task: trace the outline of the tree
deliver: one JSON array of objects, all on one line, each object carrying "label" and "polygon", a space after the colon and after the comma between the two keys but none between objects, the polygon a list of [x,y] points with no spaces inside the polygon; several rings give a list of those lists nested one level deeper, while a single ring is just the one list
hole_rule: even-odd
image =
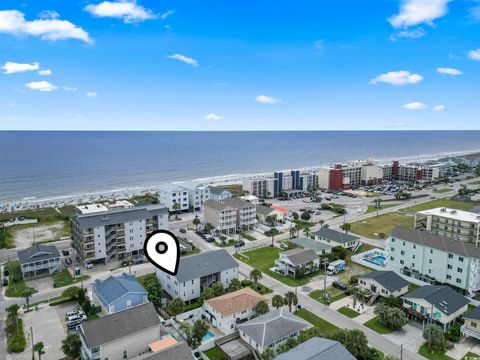
[{"label": "tree", "polygon": [[287,306],[288,304],[289,310],[289,312],[292,312],[292,305],[296,306],[298,303],[298,299],[294,292],[290,292],[292,291],[285,293],[284,301]]},{"label": "tree", "polygon": [[174,320],[176,320],[176,316],[184,311],[185,307],[185,304],[183,300],[179,298],[175,298],[168,303],[167,308],[167,312],[172,315],[174,316]]},{"label": "tree", "polygon": [[280,294],[279,296],[278,294],[273,296],[271,302],[272,302],[272,306],[276,309],[278,309],[285,305],[285,303],[284,299]]},{"label": "tree", "polygon": [[265,219],[266,223],[270,225],[272,227],[274,227],[276,223],[276,216],[267,216]]},{"label": "tree", "polygon": [[81,291],[82,290],[78,287],[74,286],[70,287],[69,287],[62,292],[62,297],[67,298],[74,300],[76,300],[78,297],[79,291]]},{"label": "tree", "polygon": [[81,346],[82,346],[80,338],[78,333],[74,333],[67,335],[67,336],[63,341],[62,339],[62,344],[61,349],[66,356],[68,360],[75,360],[80,358]]},{"label": "tree", "polygon": [[278,236],[279,231],[275,228],[271,228],[265,232],[265,235],[270,236],[271,236],[271,247],[275,246],[274,245],[274,239],[277,234]]},{"label": "tree", "polygon": [[198,230],[198,226],[199,226],[201,222],[199,218],[197,217],[195,217],[192,222],[193,224],[194,226],[195,224],[195,229]]},{"label": "tree", "polygon": [[180,204],[176,202],[175,201],[172,207],[175,212],[175,219],[178,219],[178,212],[180,209]]},{"label": "tree", "polygon": [[383,303],[379,303],[375,309],[375,313],[378,317],[379,322],[383,325],[393,330],[397,330],[407,323],[406,317],[404,313],[400,308],[396,307],[390,307]]},{"label": "tree", "polygon": [[345,231],[346,234],[348,234],[348,233],[351,229],[351,225],[350,223],[346,223],[342,225],[341,224],[340,228]]},{"label": "tree", "polygon": [[274,350],[271,348],[267,348],[262,352],[261,357],[261,359],[264,360],[273,360],[275,356]]},{"label": "tree", "polygon": [[30,307],[29,301],[31,296],[35,293],[35,289],[28,287],[21,293],[21,297],[24,298],[25,298],[26,302],[27,311],[29,311],[29,305]]},{"label": "tree", "polygon": [[214,282],[211,286],[212,289],[215,297],[223,295],[224,291],[224,288],[222,283],[218,282]]},{"label": "tree", "polygon": [[11,304],[7,309],[8,314],[12,319],[15,323],[15,331],[17,334],[19,329],[18,326],[18,314],[19,306],[16,304]]},{"label": "tree", "polygon": [[301,219],[304,221],[309,221],[311,219],[311,215],[309,211],[303,211],[301,215]]},{"label": "tree", "polygon": [[376,216],[378,217],[379,215],[380,205],[383,200],[379,198],[377,198],[374,200],[376,211]]},{"label": "tree", "polygon": [[40,341],[40,342],[35,343],[33,346],[33,351],[37,353],[38,355],[38,359],[41,360],[41,357],[44,353],[45,355],[44,347],[44,343]]},{"label": "tree", "polygon": [[268,313],[269,311],[270,310],[267,302],[263,300],[260,300],[256,305],[254,309],[256,313],[256,314],[261,315]]},{"label": "tree", "polygon": [[192,341],[192,346],[194,349],[198,347],[201,343],[202,339],[205,335],[207,335],[209,328],[209,326],[205,321],[201,320],[196,320],[193,325],[191,333]]},{"label": "tree", "polygon": [[208,300],[214,298],[215,296],[214,292],[212,288],[205,288],[202,293],[202,297],[204,300]]},{"label": "tree", "polygon": [[339,259],[345,260],[348,254],[348,251],[342,246],[336,246],[331,249],[331,250],[333,254],[337,256],[338,260]]},{"label": "tree", "polygon": [[321,221],[320,219],[318,223],[320,224],[321,229],[322,229],[325,223],[325,222],[322,218]]},{"label": "tree", "polygon": [[207,233],[211,233],[214,228],[212,224],[210,223],[205,223],[204,227],[204,231]]},{"label": "tree", "polygon": [[430,352],[433,349],[445,349],[446,343],[443,332],[440,326],[432,323],[428,324],[424,327],[423,333],[423,337],[428,343],[428,348]]},{"label": "tree", "polygon": [[258,282],[263,278],[262,272],[258,269],[253,269],[250,273],[249,277],[254,283],[255,290],[257,290],[258,286]]},{"label": "tree", "polygon": [[364,333],[359,330],[356,329],[352,330],[344,330],[340,336],[341,338],[341,342],[354,357],[362,359],[366,358],[369,352],[368,341]]},{"label": "tree", "polygon": [[161,285],[156,275],[152,274],[147,277],[143,284],[148,293],[148,298],[153,304],[157,309],[162,307],[163,290]]},{"label": "tree", "polygon": [[293,212],[292,215],[292,216],[294,220],[298,220],[299,218],[299,214],[297,212]]},{"label": "tree", "polygon": [[230,283],[229,286],[229,291],[236,291],[242,289],[242,285],[240,280],[236,278],[233,278]]}]

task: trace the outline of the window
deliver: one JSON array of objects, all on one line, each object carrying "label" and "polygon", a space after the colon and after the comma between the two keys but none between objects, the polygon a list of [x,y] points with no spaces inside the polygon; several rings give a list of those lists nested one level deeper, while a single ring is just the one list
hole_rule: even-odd
[{"label": "window", "polygon": [[405,246],[405,241],[401,242],[403,243],[403,246]]},{"label": "window", "polygon": [[429,259],[429,264],[432,264],[432,259]]},{"label": "window", "polygon": [[477,323],[473,321],[471,321],[471,325],[474,329],[475,328],[477,327]]},{"label": "window", "polygon": [[462,262],[464,261],[464,258],[460,256],[459,257],[459,261]]},{"label": "window", "polygon": [[401,255],[405,255],[405,253],[402,249],[401,254]]},{"label": "window", "polygon": [[413,254],[413,259],[415,259],[415,254]]},{"label": "window", "polygon": [[395,250],[395,248],[393,247],[391,247],[391,251],[394,252]]},{"label": "window", "polygon": [[450,264],[448,264],[447,267],[448,269],[452,269],[452,265]]},{"label": "window", "polygon": [[446,276],[447,280],[451,280],[451,275],[448,275]]},{"label": "window", "polygon": [[462,280],[459,278],[457,278],[456,281],[457,283],[461,284]]},{"label": "window", "polygon": [[123,352],[123,359],[127,359],[128,357],[127,352],[125,349]]},{"label": "window", "polygon": [[462,273],[463,271],[463,269],[461,268],[457,268],[457,272]]},{"label": "window", "polygon": [[400,260],[400,264],[402,264],[403,266],[404,262],[403,260],[402,260]]},{"label": "window", "polygon": [[448,256],[449,259],[453,259],[453,254],[449,253]]},{"label": "window", "polygon": [[430,249],[430,254],[433,254],[433,249]]},{"label": "window", "polygon": [[390,258],[391,261],[394,261],[394,257],[392,255]]}]

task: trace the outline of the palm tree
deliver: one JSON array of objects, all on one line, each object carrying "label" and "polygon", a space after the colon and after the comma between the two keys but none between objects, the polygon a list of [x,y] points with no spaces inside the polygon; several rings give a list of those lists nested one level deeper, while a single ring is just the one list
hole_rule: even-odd
[{"label": "palm tree", "polygon": [[275,246],[274,245],[274,239],[277,234],[278,234],[278,230],[276,228],[272,228],[264,233],[266,234],[264,235],[271,236],[271,247]]},{"label": "palm tree", "polygon": [[322,218],[321,221],[320,219],[318,223],[320,224],[320,225],[322,229],[325,222]]},{"label": "palm tree", "polygon": [[177,220],[179,219],[178,214],[179,209],[180,211],[180,204],[176,202],[175,201],[172,207],[175,212],[175,219]]},{"label": "palm tree", "polygon": [[296,306],[298,303],[298,299],[296,295],[292,292],[290,291],[285,294],[284,300],[286,305],[288,305],[289,309],[289,313],[290,311],[291,313],[292,305]]},{"label": "palm tree", "polygon": [[354,330],[346,330],[344,334],[344,338],[342,343],[353,356],[357,358],[365,359],[368,353],[369,349],[368,344],[367,346],[368,341],[365,335],[362,331],[356,329]]},{"label": "palm tree", "polygon": [[44,346],[43,342],[40,341],[40,342],[35,343],[33,347],[33,351],[37,353],[38,353],[38,359],[41,360],[41,357],[44,353],[45,355]]},{"label": "palm tree", "polygon": [[424,339],[428,341],[428,348],[430,352],[433,348],[440,349],[444,348],[446,344],[445,338],[442,330],[441,327],[435,324],[431,323],[432,324],[428,324],[424,327],[423,334]]},{"label": "palm tree", "polygon": [[208,300],[214,298],[215,296],[214,292],[212,288],[205,288],[202,293],[202,296],[203,300]]},{"label": "palm tree", "polygon": [[185,304],[182,299],[178,298],[175,298],[168,303],[167,307],[167,311],[174,316],[174,320],[176,321],[176,316],[184,311],[185,307]]},{"label": "palm tree", "polygon": [[203,320],[196,320],[193,324],[191,332],[192,342],[192,346],[194,349],[198,347],[201,343],[202,339],[205,335],[207,335],[209,329],[209,325]]},{"label": "palm tree", "polygon": [[214,228],[214,226],[210,223],[205,223],[204,228],[204,230],[205,232],[210,234],[211,232]]},{"label": "palm tree", "polygon": [[344,224],[340,227],[344,230],[347,235],[348,233],[351,229],[351,225],[350,223],[346,223]]},{"label": "palm tree", "polygon": [[30,307],[29,301],[31,296],[35,293],[35,289],[28,287],[30,288],[26,288],[21,294],[21,297],[24,298],[25,298],[26,302],[27,311],[29,311],[29,305]]},{"label": "palm tree", "polygon": [[378,217],[379,215],[380,205],[383,200],[379,198],[376,198],[374,201],[376,209],[376,216]]},{"label": "palm tree", "polygon": [[252,281],[254,281],[254,285],[256,291],[258,287],[258,281],[260,281],[263,277],[262,272],[258,269],[253,269],[250,273],[250,275],[249,276]]},{"label": "palm tree", "polygon": [[229,286],[229,291],[236,291],[242,289],[242,285],[239,279],[235,278],[233,278],[230,283]]},{"label": "palm tree", "polygon": [[278,309],[285,305],[284,298],[280,295],[274,295],[272,298],[271,303],[272,301],[272,306],[276,309]]},{"label": "palm tree", "polygon": [[215,297],[220,296],[224,293],[224,288],[222,283],[218,282],[214,282],[211,286],[211,288],[213,291]]},{"label": "palm tree", "polygon": [[63,341],[62,339],[62,344],[61,349],[66,356],[68,360],[73,360],[78,359],[80,358],[81,346],[82,346],[80,338],[78,333],[74,333],[67,335],[67,336]]},{"label": "palm tree", "polygon": [[193,224],[194,226],[195,224],[195,229],[198,230],[198,226],[199,226],[201,222],[199,218],[197,217],[195,217],[192,222]]},{"label": "palm tree", "polygon": [[256,314],[261,315],[265,314],[269,312],[269,307],[267,302],[263,300],[260,300],[256,305],[254,309],[256,313]]}]

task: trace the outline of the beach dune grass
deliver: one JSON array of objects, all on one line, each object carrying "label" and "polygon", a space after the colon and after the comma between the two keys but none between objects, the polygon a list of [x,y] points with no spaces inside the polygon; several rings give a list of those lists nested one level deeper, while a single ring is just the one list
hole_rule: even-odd
[{"label": "beach dune grass", "polygon": [[412,227],[413,225],[414,219],[413,215],[396,212],[389,213],[354,222],[351,225],[351,232],[358,235],[373,239],[380,239],[382,234],[387,237],[393,228],[397,226]]}]

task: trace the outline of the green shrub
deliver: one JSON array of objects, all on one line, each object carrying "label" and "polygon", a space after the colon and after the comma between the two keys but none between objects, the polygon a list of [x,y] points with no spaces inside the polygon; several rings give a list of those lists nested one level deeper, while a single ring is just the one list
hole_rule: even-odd
[{"label": "green shrub", "polygon": [[463,325],[459,322],[455,322],[453,326],[445,333],[445,338],[450,341],[453,342],[459,342],[461,337],[461,325]]},{"label": "green shrub", "polygon": [[[26,345],[26,341],[23,326],[23,320],[18,318],[18,333],[15,324],[13,324],[13,331],[7,333],[7,348],[8,352],[17,353],[24,351]],[[14,321],[11,318],[10,321]]]}]

